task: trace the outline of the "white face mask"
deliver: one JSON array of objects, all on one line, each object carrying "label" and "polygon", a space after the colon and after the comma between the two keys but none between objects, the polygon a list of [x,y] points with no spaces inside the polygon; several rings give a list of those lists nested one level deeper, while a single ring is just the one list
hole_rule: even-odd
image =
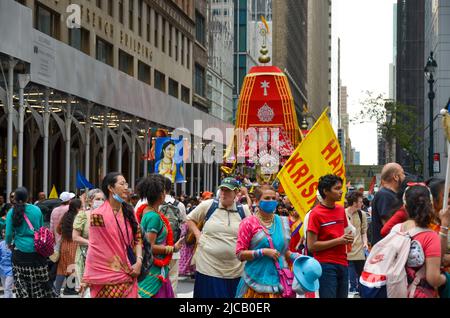
[{"label": "white face mask", "polygon": [[94,200],[92,205],[92,209],[94,210],[98,208],[103,205],[104,201],[102,200]]}]

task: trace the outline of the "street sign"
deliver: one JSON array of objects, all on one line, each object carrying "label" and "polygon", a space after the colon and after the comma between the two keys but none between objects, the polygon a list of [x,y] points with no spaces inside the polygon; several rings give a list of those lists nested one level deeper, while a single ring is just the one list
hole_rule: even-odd
[{"label": "street sign", "polygon": [[433,171],[434,173],[438,173],[442,172],[440,170],[440,155],[439,153],[435,153],[433,157]]}]

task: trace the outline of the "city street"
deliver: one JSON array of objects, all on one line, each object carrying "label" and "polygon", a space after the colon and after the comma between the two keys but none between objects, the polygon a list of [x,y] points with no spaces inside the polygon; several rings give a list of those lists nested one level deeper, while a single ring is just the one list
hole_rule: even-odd
[{"label": "city street", "polygon": [[178,283],[177,298],[193,298],[194,280],[184,277],[180,277]]}]

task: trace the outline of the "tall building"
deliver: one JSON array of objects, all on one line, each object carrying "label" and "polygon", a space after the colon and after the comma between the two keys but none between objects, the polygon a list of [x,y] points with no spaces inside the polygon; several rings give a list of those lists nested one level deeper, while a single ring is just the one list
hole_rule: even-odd
[{"label": "tall building", "polygon": [[[431,52],[433,52],[438,67],[434,76],[435,83],[433,88],[435,93],[435,97],[432,110],[432,116],[434,123],[433,138],[434,136],[434,148],[430,150],[432,154],[440,154],[440,172],[435,173],[435,175],[445,179],[445,158],[447,157],[446,140],[439,114],[441,109],[445,107],[450,97],[450,83],[449,79],[450,69],[450,9],[450,0],[442,0],[440,1],[425,1],[425,14],[424,57],[422,61],[422,70]],[[429,133],[430,103],[428,98],[429,90],[428,80],[424,78],[422,73],[421,84],[426,85],[423,93],[425,114],[424,118],[425,122],[424,138],[425,142],[424,151],[424,157],[425,167],[428,167],[428,151],[430,143]],[[427,171],[428,176],[428,169],[424,169]]]},{"label": "tall building", "polygon": [[207,88],[207,76],[206,78],[208,63],[208,46],[207,42],[208,38],[208,21],[207,17],[208,11],[208,5],[207,0],[194,0],[195,8],[195,42],[193,51],[194,65],[194,83],[193,106],[203,111],[208,112],[210,111],[211,103],[208,99]]},{"label": "tall building", "polygon": [[397,81],[396,75],[397,69],[396,71],[397,57],[397,18],[398,20],[397,4],[393,4],[393,61],[389,66],[389,94],[388,98],[395,101],[397,97],[396,96],[396,79]]},{"label": "tall building", "polygon": [[233,74],[234,82],[233,99],[234,100],[233,115],[234,119],[240,94],[244,79],[250,68],[259,64],[258,59],[262,41],[260,33],[262,25],[260,16],[264,16],[271,30],[267,37],[267,45],[270,55],[272,55],[272,36],[275,32],[272,27],[272,0],[234,0],[234,53]]},{"label": "tall building", "polygon": [[[304,105],[308,105],[307,79],[308,63],[308,0],[285,0],[283,1],[276,1],[272,2],[273,10],[273,65],[275,65],[285,72],[289,80],[293,96],[296,109],[298,115],[302,114]],[[301,116],[298,116],[299,121],[301,122]]]},{"label": "tall building", "polygon": [[[423,143],[424,137],[428,135],[428,131],[424,124],[424,110],[427,109],[424,98],[426,93],[424,90],[424,68],[426,61],[424,42],[425,26],[425,0],[414,0],[410,1],[399,1],[397,7],[397,48],[396,57],[396,101],[411,106],[413,112],[417,114],[417,123],[408,123],[417,126],[417,135],[414,139],[419,142],[414,142],[415,148],[415,152],[420,155],[426,151]],[[396,161],[402,164],[406,171],[413,173],[422,174],[422,171],[415,171],[418,165],[417,158],[416,159],[405,151],[397,144],[396,155]],[[423,162],[425,169],[427,166],[427,154]]]},{"label": "tall building", "polygon": [[308,30],[307,36],[308,42],[307,67],[307,86],[308,108],[317,119],[326,107],[331,106],[331,80],[332,70],[331,66],[332,58],[331,46],[332,40],[332,4],[331,0],[308,0],[308,20],[307,18]]},{"label": "tall building", "polygon": [[341,128],[344,132],[344,145],[341,145],[341,149],[344,155],[344,160],[346,164],[351,164],[353,160],[352,149],[351,141],[349,131],[349,115],[347,111],[348,95],[346,86],[341,86],[340,93],[340,104],[339,102],[340,110],[339,109],[340,116],[340,120]]},{"label": "tall building", "polygon": [[354,155],[354,159],[353,164],[356,165],[360,165],[360,153],[359,151],[355,151]]},{"label": "tall building", "polygon": [[208,51],[209,55],[208,62],[207,78],[208,86],[208,97],[211,103],[211,109],[210,113],[214,116],[228,122],[233,122],[233,69],[229,65],[233,65],[234,33],[234,2],[226,0],[208,0],[209,7],[208,16]]},{"label": "tall building", "polygon": [[[176,0],[113,0],[84,1],[80,0],[1,0],[0,5],[0,29],[9,31],[0,33],[0,64],[7,77],[0,76],[0,192],[9,191],[19,185],[24,185],[35,194],[41,190],[48,194],[53,183],[59,191],[74,190],[78,170],[92,183],[98,185],[108,171],[121,171],[133,188],[137,179],[149,172],[147,161],[141,160],[148,152],[147,131],[151,128],[175,129],[182,126],[194,133],[194,120],[202,120],[203,129],[217,127],[224,130],[230,126],[215,117],[192,107],[198,93],[193,84],[193,43],[199,40],[196,27],[196,12],[204,12],[201,8],[196,11],[192,1]],[[186,191],[193,194],[194,178],[192,164],[186,164],[185,173],[187,180]],[[195,180],[201,182],[197,189],[204,188],[207,176],[197,169]],[[11,92],[6,99],[5,87]]]}]

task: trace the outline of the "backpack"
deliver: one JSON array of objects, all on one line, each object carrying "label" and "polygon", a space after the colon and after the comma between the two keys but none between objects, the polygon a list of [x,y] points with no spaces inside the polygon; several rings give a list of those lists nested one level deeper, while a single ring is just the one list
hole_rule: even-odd
[{"label": "backpack", "polygon": [[360,276],[361,292],[362,298],[406,298],[410,297],[406,267],[412,244],[414,242],[412,238],[421,233],[431,231],[430,229],[425,229],[416,227],[406,232],[402,231],[403,224],[397,224],[386,237],[374,245],[365,263],[364,270]]},{"label": "backpack", "polygon": [[183,222],[183,220],[181,216],[180,210],[178,206],[180,202],[176,200],[175,199],[174,203],[168,203],[166,202],[160,206],[160,212],[166,217],[167,217],[170,223],[173,233],[173,238],[175,243],[180,239],[181,233],[181,226]]},{"label": "backpack", "polygon": [[[200,232],[201,231],[202,231],[205,224],[213,214],[219,207],[219,201],[215,198],[207,213],[204,220],[201,221],[197,226]],[[195,236],[192,231],[189,230],[189,231],[186,236],[186,244],[191,245],[197,244],[196,243],[196,241]],[[241,204],[237,204],[236,207],[242,221],[246,216],[243,207]]]},{"label": "backpack", "polygon": [[26,214],[24,212],[24,218],[27,223],[29,227],[34,233],[34,246],[37,253],[46,258],[54,254],[55,239],[53,233],[49,229],[45,227],[41,227],[38,231],[35,230]]}]

